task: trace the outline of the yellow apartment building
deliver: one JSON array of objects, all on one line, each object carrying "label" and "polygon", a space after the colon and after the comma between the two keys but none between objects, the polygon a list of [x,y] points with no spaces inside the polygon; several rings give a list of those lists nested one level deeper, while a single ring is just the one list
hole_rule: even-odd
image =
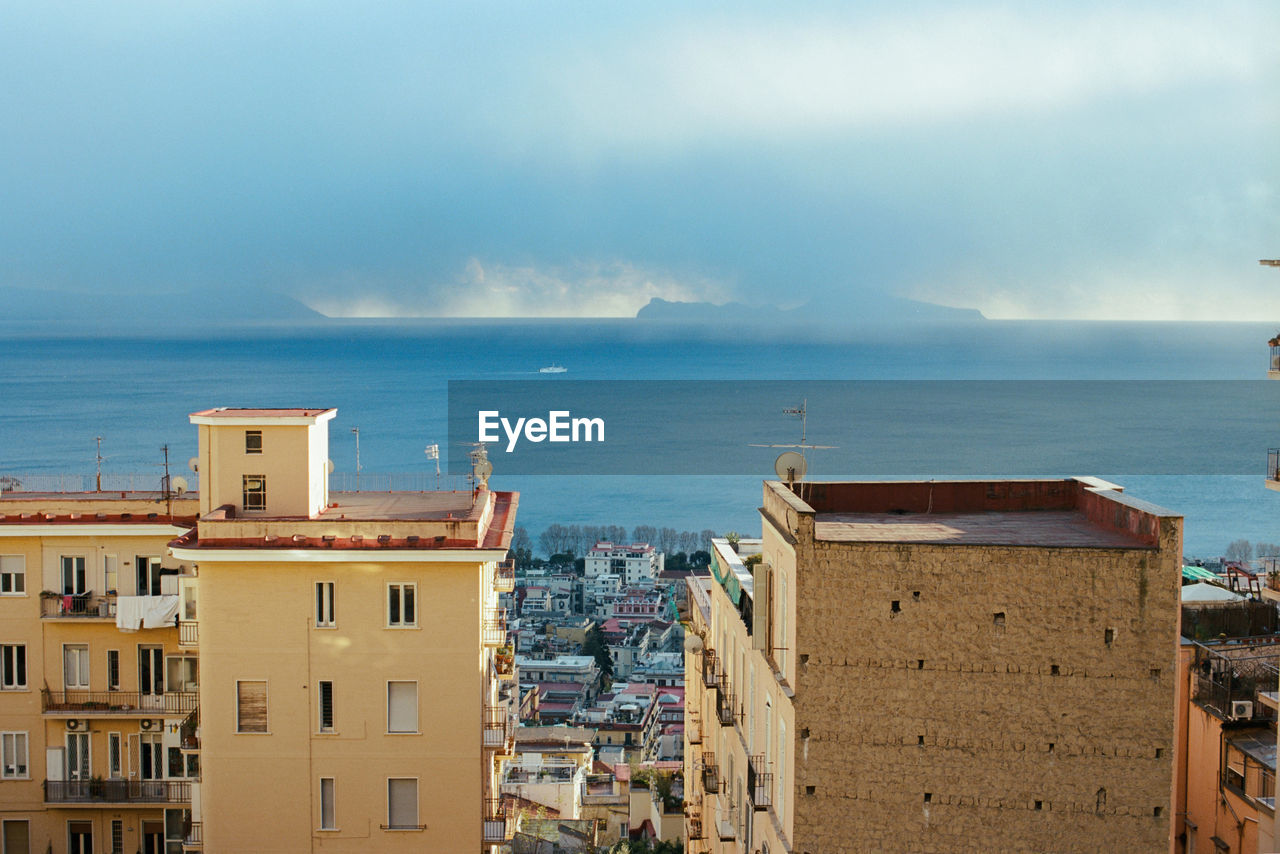
[{"label": "yellow apartment building", "polygon": [[712,579],[691,579],[686,669],[687,850],[691,852],[783,852],[1011,850],[1152,851],[1170,847],[1182,518],[1094,479],[1024,481],[765,484],[760,541],[715,541]]},{"label": "yellow apartment building", "polygon": [[199,495],[157,504],[156,496],[6,494],[0,501],[0,747],[1,852],[134,852],[489,851],[511,839],[515,825],[500,801],[501,765],[514,749],[513,655],[495,653],[510,643],[496,597],[514,586],[513,568],[505,559],[519,499],[514,493],[492,493],[483,482],[463,492],[329,493],[328,428],[333,409],[214,409],[190,415],[198,430]]},{"label": "yellow apartment building", "polygon": [[199,775],[198,761],[182,743],[196,708],[199,669],[189,620],[195,601],[186,597],[190,575],[167,555],[167,543],[196,522],[196,501],[153,493],[17,493],[0,495],[0,852],[181,852],[191,801],[191,779]]}]

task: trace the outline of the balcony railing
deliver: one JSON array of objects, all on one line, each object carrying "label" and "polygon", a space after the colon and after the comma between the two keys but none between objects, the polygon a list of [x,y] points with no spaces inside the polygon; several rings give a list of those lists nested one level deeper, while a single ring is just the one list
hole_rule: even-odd
[{"label": "balcony railing", "polygon": [[[94,474],[10,474],[0,477],[0,493],[77,493],[98,491],[107,492],[164,492],[163,475],[153,472],[140,474],[118,473],[103,473],[100,479]],[[191,494],[198,492],[198,479],[196,475],[184,471],[184,477],[189,481]]]},{"label": "balcony railing", "polygon": [[703,686],[709,689],[716,687],[718,676],[718,661],[716,653],[714,649],[706,647],[703,654],[702,671]]},{"label": "balcony railing", "polygon": [[180,749],[190,751],[200,750],[199,731],[199,710],[198,706],[184,720],[179,729],[180,739]]},{"label": "balcony railing", "polygon": [[1268,453],[1266,477],[1268,481],[1280,481],[1280,449],[1269,449]]},{"label": "balcony railing", "polygon": [[485,799],[483,819],[483,839],[485,843],[498,844],[505,843],[512,838],[511,825],[505,804],[499,799]]},{"label": "balcony railing", "polygon": [[198,646],[198,622],[193,620],[180,620],[178,623],[179,635],[178,643],[179,647],[194,647]]},{"label": "balcony railing", "polygon": [[183,844],[187,847],[199,847],[203,845],[202,822],[194,821],[190,822],[185,835]]},{"label": "balcony railing", "polygon": [[763,755],[748,756],[747,777],[747,788],[754,810],[763,811],[772,805],[771,797],[773,781],[773,774],[763,770],[766,766],[766,761]]},{"label": "balcony railing", "polygon": [[507,634],[506,617],[506,610],[502,608],[485,609],[482,625],[482,643],[487,646],[502,646],[506,641]]},{"label": "balcony railing", "polygon": [[186,715],[197,709],[198,697],[197,692],[168,692],[161,694],[116,691],[96,692],[73,690],[56,691],[42,690],[42,711],[47,714],[86,716],[100,715],[146,717],[177,715]]},{"label": "balcony railing", "polygon": [[716,763],[716,755],[711,752],[704,752],[702,755],[702,768],[701,772],[704,791],[709,794],[718,794],[720,786],[718,765]]},{"label": "balcony railing", "polygon": [[1280,346],[1269,345],[1269,355],[1268,368],[1269,372],[1280,372]]},{"label": "balcony railing", "polygon": [[731,689],[727,678],[722,675],[717,682],[716,704],[716,714],[720,724],[724,726],[730,726],[734,724],[736,716],[737,697]]},{"label": "balcony railing", "polygon": [[687,807],[688,838],[692,840],[704,839],[704,834],[702,817],[700,809],[693,807]]},{"label": "balcony railing", "polygon": [[505,705],[485,705],[484,712],[483,737],[482,741],[484,748],[503,749],[512,749],[514,741],[514,723],[509,707]]},{"label": "balcony railing", "polygon": [[163,804],[178,803],[189,803],[191,799],[191,783],[186,781],[162,780],[87,780],[57,781],[45,780],[44,785],[44,802],[54,804],[86,803],[93,804],[155,803]]},{"label": "balcony railing", "polygon": [[116,615],[116,596],[112,594],[95,595],[91,592],[79,595],[41,595],[42,618],[77,618],[114,619]]},{"label": "balcony railing", "polygon": [[513,592],[515,587],[515,563],[514,559],[509,559],[498,562],[495,572],[494,581],[494,587],[497,592]]}]

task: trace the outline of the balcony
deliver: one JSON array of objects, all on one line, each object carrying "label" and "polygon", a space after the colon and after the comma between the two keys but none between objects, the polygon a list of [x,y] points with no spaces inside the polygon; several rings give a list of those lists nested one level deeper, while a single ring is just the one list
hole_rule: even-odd
[{"label": "balcony", "polygon": [[717,836],[720,841],[733,841],[736,837],[736,828],[738,820],[738,813],[736,808],[730,807],[716,808],[715,816],[716,820]]},{"label": "balcony", "polygon": [[483,843],[488,844],[503,844],[510,841],[513,835],[512,824],[505,805],[501,799],[485,799],[484,803],[483,824]]},{"label": "balcony", "polygon": [[164,780],[87,780],[57,781],[45,780],[44,785],[44,800],[45,804],[100,806],[106,804],[185,804],[191,802],[191,783],[186,781]]},{"label": "balcony", "polygon": [[189,822],[183,842],[183,849],[201,849],[203,844],[202,822]]},{"label": "balcony", "polygon": [[702,743],[702,728],[699,714],[696,711],[690,710],[686,712],[685,725],[685,732],[688,743],[694,745],[698,745]]},{"label": "balcony", "polygon": [[42,692],[42,713],[49,715],[69,717],[118,716],[147,717],[188,715],[197,708],[199,695],[195,692],[167,692],[163,694],[112,691],[96,692],[76,690],[52,691],[46,689]]},{"label": "balcony", "polygon": [[194,620],[179,620],[178,625],[179,633],[178,646],[186,648],[194,647],[198,646],[198,622]]},{"label": "balcony", "polygon": [[716,713],[719,723],[723,726],[732,726],[737,716],[737,697],[731,689],[727,678],[721,675],[717,683],[716,704]]},{"label": "balcony", "polygon": [[1268,376],[1269,379],[1280,379],[1280,347],[1272,343],[1269,347]]},{"label": "balcony", "polygon": [[702,765],[701,772],[704,792],[708,794],[718,794],[720,787],[718,768],[715,754],[711,752],[703,752],[702,757]]},{"label": "balcony", "polygon": [[105,619],[114,620],[116,616],[116,594],[106,594],[98,595],[90,592],[79,595],[60,595],[45,593],[41,594],[42,618]]},{"label": "balcony", "polygon": [[763,755],[748,756],[747,777],[747,787],[753,809],[757,811],[763,811],[772,805],[771,797],[773,782],[773,774],[762,770],[768,765]]},{"label": "balcony", "polygon": [[703,824],[701,810],[693,805],[687,808],[687,838],[690,840],[699,840],[704,838]]},{"label": "balcony", "polygon": [[482,738],[482,744],[484,748],[509,753],[514,753],[515,724],[509,708],[505,705],[485,705],[484,710],[484,718]]},{"label": "balcony", "polygon": [[200,749],[199,728],[199,710],[198,705],[184,720],[179,729],[180,739],[180,749],[185,752],[195,752]]},{"label": "balcony", "polygon": [[506,609],[500,608],[490,608],[484,610],[484,617],[482,621],[482,642],[485,646],[496,647],[504,645],[507,639]]},{"label": "balcony", "polygon": [[714,648],[706,647],[703,654],[702,671],[702,679],[705,688],[710,689],[716,687],[718,676],[718,659]]},{"label": "balcony", "polygon": [[514,559],[509,559],[498,562],[495,570],[494,583],[495,592],[506,593],[510,593],[514,591],[515,587],[515,563]]}]

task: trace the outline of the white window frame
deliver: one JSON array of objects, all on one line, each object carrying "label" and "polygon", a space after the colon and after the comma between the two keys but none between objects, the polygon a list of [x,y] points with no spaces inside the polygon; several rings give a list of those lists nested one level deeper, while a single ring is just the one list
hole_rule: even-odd
[{"label": "white window frame", "polygon": [[[59,556],[58,592],[63,596],[70,595],[74,596],[83,595],[91,589],[91,584],[88,559],[86,555],[68,554]],[[66,590],[67,584],[68,562],[70,562],[72,590],[69,594]],[[76,590],[77,585],[82,589]]]},{"label": "white window frame", "polygon": [[[420,804],[421,794],[418,777],[388,777],[386,789],[387,797],[387,824],[386,829],[392,831],[410,831],[421,830],[420,820],[421,814]],[[414,807],[413,824],[393,824],[391,812],[391,785],[393,781],[412,781],[414,785]]]},{"label": "white window frame", "polygon": [[[415,735],[420,734],[420,699],[419,684],[417,680],[388,680],[386,684],[386,734],[401,735]],[[392,729],[392,685],[413,685],[413,729]]]},{"label": "white window frame", "polygon": [[316,581],[315,616],[315,628],[336,628],[336,582],[331,580]]},{"label": "white window frame", "polygon": [[[30,779],[30,739],[27,731],[5,731],[0,733],[0,779],[13,780],[23,780]],[[23,760],[19,771],[19,757]]]},{"label": "white window frame", "polygon": [[[0,690],[7,691],[23,691],[28,690],[26,644],[0,644]],[[18,673],[18,661],[19,649],[21,653],[21,673]]]},{"label": "white window frame", "polygon": [[[334,695],[334,682],[330,680],[317,680],[317,733],[335,733],[336,705]],[[325,690],[324,686],[328,686],[330,719],[327,726],[324,719],[325,705],[324,699]]]},{"label": "white window frame", "polygon": [[27,596],[26,587],[26,577],[25,554],[0,554],[0,596],[9,597],[23,597]]},{"label": "white window frame", "polygon": [[[416,628],[418,624],[419,602],[416,589],[416,582],[389,582],[386,586],[386,624],[388,628]],[[411,589],[413,593],[413,619],[409,621],[405,620],[405,589]],[[393,623],[391,609],[391,598],[393,589],[398,591],[399,619]]]},{"label": "white window frame", "polygon": [[[90,690],[91,678],[90,644],[62,644],[62,653],[63,686],[64,690],[76,690],[85,691]],[[79,666],[74,676],[76,681],[72,681],[73,674],[68,672],[68,655],[70,651],[75,651]]]},{"label": "white window frame", "polygon": [[124,741],[120,732],[108,732],[107,747],[108,775],[109,779],[124,779]]},{"label": "white window frame", "polygon": [[[336,777],[320,777],[319,782],[319,811],[320,825],[316,830],[329,832],[336,831],[340,829],[336,820]],[[329,802],[330,822],[326,825],[325,816],[325,782],[329,783]]]}]

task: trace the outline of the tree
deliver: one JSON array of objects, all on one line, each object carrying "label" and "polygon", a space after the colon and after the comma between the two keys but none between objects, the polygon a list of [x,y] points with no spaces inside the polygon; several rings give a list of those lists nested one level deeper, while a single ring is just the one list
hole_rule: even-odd
[{"label": "tree", "polygon": [[593,624],[587,632],[579,654],[593,656],[604,677],[606,682],[611,681],[613,672],[613,663],[609,647],[598,624]]},{"label": "tree", "polygon": [[521,550],[531,550],[533,545],[532,541],[526,528],[522,526],[516,526],[513,532],[513,537],[511,543],[511,548],[518,552]]},{"label": "tree", "polygon": [[711,561],[711,556],[708,550],[696,550],[690,556],[690,562],[693,567],[703,568],[709,566]]},{"label": "tree", "polygon": [[1242,539],[1237,539],[1228,544],[1225,554],[1227,560],[1248,563],[1253,556],[1253,545],[1248,540]]},{"label": "tree", "polygon": [[674,528],[664,527],[658,531],[658,544],[659,550],[665,553],[671,553],[677,550],[679,539],[679,534]]},{"label": "tree", "polygon": [[710,529],[705,529],[700,532],[700,543],[701,549],[706,551],[709,553],[712,549],[712,539],[716,537],[715,531]]},{"label": "tree", "polygon": [[641,525],[634,528],[632,534],[632,542],[656,544],[658,537],[658,529],[650,525]]},{"label": "tree", "polygon": [[678,548],[680,552],[690,553],[696,550],[699,544],[699,535],[691,531],[682,531],[679,535],[678,544]]}]

